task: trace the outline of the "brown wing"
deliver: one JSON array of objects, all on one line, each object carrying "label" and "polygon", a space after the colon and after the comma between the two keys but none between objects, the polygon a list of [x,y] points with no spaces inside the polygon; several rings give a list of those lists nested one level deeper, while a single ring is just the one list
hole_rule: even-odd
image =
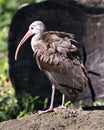
[{"label": "brown wing", "polygon": [[[71,38],[73,38],[71,34],[67,35],[69,34],[62,32],[58,33],[60,32],[53,32],[52,31],[44,33],[43,37],[42,38],[35,47],[35,54],[36,60],[40,68],[41,69],[47,71],[52,71],[59,72],[63,73],[67,71],[67,68],[68,70],[70,66],[71,67],[73,63],[72,64],[72,59],[71,59],[73,56],[74,52],[78,52],[78,48],[75,45],[71,44],[71,41],[75,41],[75,40]],[[70,61],[70,65],[69,63]]]},{"label": "brown wing", "polygon": [[[69,89],[70,88],[72,88],[80,90],[82,89],[87,79],[83,71],[81,61],[80,63],[79,52],[78,47],[75,44],[76,44],[79,44],[72,38],[74,37],[70,34],[62,32],[55,32],[49,31],[51,32],[45,32],[43,35],[43,36],[36,46],[35,45],[35,50],[34,54],[38,65],[40,69],[48,73],[48,76],[52,82],[61,86],[65,86]],[[73,43],[75,42],[75,43],[74,45]],[[65,90],[67,90],[66,88]]]}]

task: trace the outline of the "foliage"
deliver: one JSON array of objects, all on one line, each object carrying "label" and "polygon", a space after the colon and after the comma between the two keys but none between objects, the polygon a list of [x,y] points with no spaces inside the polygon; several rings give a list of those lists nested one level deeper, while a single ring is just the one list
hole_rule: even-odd
[{"label": "foliage", "polygon": [[[13,119],[17,118],[18,119],[24,116],[29,115],[35,113],[36,113],[39,108],[39,106],[45,109],[46,109],[47,105],[47,101],[49,100],[45,99],[44,101],[39,100],[39,97],[35,97],[33,98],[30,94],[26,93],[24,93],[18,94],[15,98],[15,95],[11,95],[15,92],[12,92],[12,94],[7,96],[1,96],[0,99],[0,121],[4,121],[6,120]],[[13,87],[11,91],[14,91]],[[9,90],[10,92],[10,87]]]},{"label": "foliage", "polygon": [[94,106],[104,106],[104,101],[98,100],[94,102],[93,105]]},{"label": "foliage", "polygon": [[65,103],[65,106],[68,108],[73,108],[74,107],[71,101],[69,101]]}]

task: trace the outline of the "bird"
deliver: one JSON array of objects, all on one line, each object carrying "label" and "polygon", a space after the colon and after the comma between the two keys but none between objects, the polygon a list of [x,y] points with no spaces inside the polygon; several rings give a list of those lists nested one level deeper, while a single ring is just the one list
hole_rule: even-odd
[{"label": "bird", "polygon": [[[27,32],[18,45],[16,49],[15,56],[15,60],[17,60],[18,53],[20,48],[25,42],[28,38],[32,36],[31,42],[31,46],[33,51],[33,55],[38,66],[41,71],[43,71],[51,82],[52,84],[52,92],[50,105],[49,109],[45,110],[39,110],[38,113],[40,114],[44,114],[49,112],[53,112],[57,110],[63,108],[61,109],[66,108],[64,104],[65,102],[65,96],[71,100],[73,102],[75,102],[79,93],[82,92],[84,87],[85,87],[88,80],[86,73],[86,70],[84,64],[83,66],[83,61],[82,61],[78,43],[75,39],[73,34],[60,31],[46,31],[46,27],[44,23],[41,21],[37,20],[30,24],[29,28]],[[54,108],[54,101],[55,91],[56,87],[62,94],[62,103],[60,107]]]}]

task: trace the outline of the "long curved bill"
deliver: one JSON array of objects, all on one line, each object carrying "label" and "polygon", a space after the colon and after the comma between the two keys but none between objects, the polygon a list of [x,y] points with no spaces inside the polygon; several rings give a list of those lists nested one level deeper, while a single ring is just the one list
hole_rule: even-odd
[{"label": "long curved bill", "polygon": [[18,53],[20,48],[29,37],[33,35],[33,33],[29,30],[22,39],[18,45],[15,53],[15,60],[17,60]]}]

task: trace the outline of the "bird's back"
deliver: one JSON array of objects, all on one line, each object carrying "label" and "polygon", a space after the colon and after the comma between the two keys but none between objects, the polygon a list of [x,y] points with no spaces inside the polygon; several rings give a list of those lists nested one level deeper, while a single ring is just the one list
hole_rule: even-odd
[{"label": "bird's back", "polygon": [[80,58],[80,52],[79,54],[78,44],[74,39],[73,35],[68,33],[53,31],[48,31],[50,32],[45,32],[41,38],[35,46],[34,45],[35,50],[34,54],[38,65],[41,70],[45,72],[49,79],[55,84],[58,89],[73,101],[74,101],[78,92],[83,90],[83,88],[85,85],[87,81],[87,79],[83,65]]}]

